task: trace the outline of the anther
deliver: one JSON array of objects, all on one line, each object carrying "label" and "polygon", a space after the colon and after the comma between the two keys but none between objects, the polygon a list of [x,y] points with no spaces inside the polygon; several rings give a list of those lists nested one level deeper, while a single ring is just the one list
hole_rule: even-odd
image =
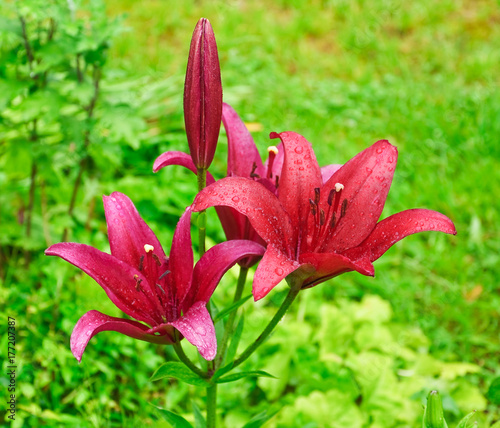
[{"label": "anther", "polygon": [[313,216],[316,216],[317,208],[316,204],[315,203],[312,199],[309,199],[309,201],[311,208],[311,212]]},{"label": "anther", "polygon": [[329,194],[327,202],[329,206],[331,206],[333,201],[334,196],[336,192],[336,190],[335,189],[331,189]]},{"label": "anther", "polygon": [[140,258],[139,267],[139,271],[142,271],[143,269],[143,267],[144,255],[141,255]]},{"label": "anther", "polygon": [[344,199],[342,203],[341,210],[341,218],[345,216],[347,208],[348,203],[347,199]]},{"label": "anther", "polygon": [[268,160],[267,177],[269,179],[271,179],[273,174],[272,175],[272,170],[275,158],[278,153],[278,150],[276,146],[269,146],[268,149],[269,156]]},{"label": "anther", "polygon": [[160,290],[164,293],[162,294],[166,294],[164,290],[163,289],[160,284],[156,284],[156,286],[160,288]]},{"label": "anther", "polygon": [[320,200],[320,188],[314,188],[315,196],[314,200],[315,204],[318,204]]},{"label": "anther", "polygon": [[336,183],[335,186],[335,191],[338,192],[339,192],[344,189],[344,185],[340,183]]},{"label": "anther", "polygon": [[325,221],[325,213],[323,209],[320,209],[320,226],[324,225]]},{"label": "anther", "polygon": [[257,168],[257,164],[254,162],[252,166],[252,170],[250,174],[250,177],[253,178],[259,178],[261,177],[257,174],[255,172]]},{"label": "anther", "polygon": [[134,274],[134,279],[136,282],[135,287],[136,291],[141,291],[140,285],[142,281],[142,279],[138,277],[137,273],[135,276]]},{"label": "anther", "polygon": [[158,266],[161,266],[161,262],[158,256],[154,253],[152,253],[152,256]]},{"label": "anther", "polygon": [[277,190],[279,183],[279,177],[277,174],[275,177],[275,186]]},{"label": "anther", "polygon": [[335,227],[336,223],[336,215],[334,212],[330,221],[330,225],[328,226],[333,229]]},{"label": "anther", "polygon": [[160,280],[164,278],[165,276],[171,272],[172,271],[166,270],[158,279]]},{"label": "anther", "polygon": [[153,246],[149,244],[145,244],[144,247],[145,252],[148,253],[154,251],[154,247]]}]

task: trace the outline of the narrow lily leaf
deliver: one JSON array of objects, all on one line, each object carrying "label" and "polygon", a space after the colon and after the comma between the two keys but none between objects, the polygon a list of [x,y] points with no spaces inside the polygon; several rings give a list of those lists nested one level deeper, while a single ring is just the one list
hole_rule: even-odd
[{"label": "narrow lily leaf", "polygon": [[233,361],[236,355],[239,343],[242,335],[244,324],[244,315],[242,315],[237,325],[235,330],[230,344],[227,351],[226,356],[226,361]]},{"label": "narrow lily leaf", "polygon": [[218,369],[215,373],[212,378],[212,380],[216,380],[225,374],[229,372],[233,368],[234,362],[232,361],[228,364]]},{"label": "narrow lily leaf", "polygon": [[195,428],[206,428],[207,424],[205,419],[200,409],[194,400],[192,402],[194,418],[195,418]]},{"label": "narrow lily leaf", "polygon": [[179,362],[166,362],[157,369],[150,379],[151,382],[156,381],[162,379],[166,377],[174,378],[189,384],[196,386],[203,387],[207,387],[208,383],[203,379],[194,373],[186,367],[183,363]]},{"label": "narrow lily leaf", "polygon": [[470,423],[470,421],[474,416],[477,413],[474,411],[465,416],[459,423],[457,426],[457,428],[469,428],[475,426],[477,426],[477,423]]},{"label": "narrow lily leaf", "polygon": [[217,380],[217,383],[226,383],[233,382],[246,377],[263,377],[276,378],[276,377],[264,371],[250,371],[235,373],[221,378]]},{"label": "narrow lily leaf", "polygon": [[251,294],[244,297],[238,301],[234,303],[217,314],[217,315],[214,319],[214,323],[215,323],[229,314],[236,310],[245,303],[248,299],[252,297],[252,295]]},{"label": "narrow lily leaf", "polygon": [[261,412],[261,413],[257,415],[249,422],[242,427],[243,428],[259,428],[263,426],[266,422],[276,415],[279,411],[279,408],[278,410],[272,411],[268,413],[268,411]]},{"label": "narrow lily leaf", "polygon": [[191,424],[185,419],[181,416],[177,414],[162,408],[153,405],[157,411],[162,417],[165,420],[171,424],[173,428],[193,428]]}]

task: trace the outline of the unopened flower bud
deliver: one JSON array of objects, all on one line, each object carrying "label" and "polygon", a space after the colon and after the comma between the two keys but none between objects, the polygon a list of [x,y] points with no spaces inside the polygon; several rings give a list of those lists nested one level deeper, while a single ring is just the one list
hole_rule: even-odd
[{"label": "unopened flower bud", "polygon": [[207,169],[213,160],[219,134],[222,115],[222,88],[219,62],[215,37],[209,21],[205,18],[201,18],[196,25],[191,42],[185,81],[184,96],[184,116],[187,136],[191,157],[197,168]]},{"label": "unopened flower bud", "polygon": [[448,428],[447,424],[444,418],[443,410],[441,400],[437,391],[431,391],[427,398],[427,405],[425,410],[424,419],[424,428]]}]

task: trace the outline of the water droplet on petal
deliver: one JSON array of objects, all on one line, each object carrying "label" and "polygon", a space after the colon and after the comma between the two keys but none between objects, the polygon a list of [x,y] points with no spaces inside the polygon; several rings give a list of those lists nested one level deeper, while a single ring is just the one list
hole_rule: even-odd
[{"label": "water droplet on petal", "polygon": [[295,152],[298,154],[304,153],[303,152],[303,148],[302,146],[298,146],[295,148]]},{"label": "water droplet on petal", "polygon": [[234,196],[232,199],[233,202],[238,203],[240,200],[241,199],[237,196]]},{"label": "water droplet on petal", "polygon": [[275,271],[276,275],[280,276],[283,275],[284,272],[283,269],[278,267],[278,268],[275,269]]}]

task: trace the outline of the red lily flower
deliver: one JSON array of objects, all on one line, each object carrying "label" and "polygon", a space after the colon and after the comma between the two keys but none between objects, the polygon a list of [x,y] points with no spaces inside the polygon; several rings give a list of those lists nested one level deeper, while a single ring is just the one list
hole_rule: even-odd
[{"label": "red lily flower", "polygon": [[209,21],[205,18],[201,18],[196,25],[192,38],[191,43],[186,74],[184,93],[184,114],[186,130],[190,152],[194,163],[196,167],[206,169],[212,162],[217,144],[220,128],[222,109],[222,88],[219,62],[215,37]]},{"label": "red lily flower", "polygon": [[83,315],[76,325],[71,336],[71,351],[79,362],[90,339],[101,331],[116,331],[134,338],[154,343],[165,344],[174,344],[174,327],[191,343],[196,346],[204,359],[211,360],[216,356],[216,340],[214,326],[206,307],[209,300],[224,273],[242,257],[263,254],[264,248],[255,243],[247,241],[230,241],[215,246],[206,252],[193,269],[193,255],[191,243],[190,224],[191,212],[188,208],[180,219],[174,234],[170,256],[167,258],[156,236],[140,216],[132,202],[126,195],[116,192],[109,196],[103,196],[111,255],[84,244],[72,243],[60,243],[53,245],[45,251],[46,255],[59,256],[84,271],[98,283],[117,307],[137,321],[113,317],[92,310]]},{"label": "red lily flower", "polygon": [[[260,183],[276,195],[284,159],[283,145],[279,143],[278,147],[268,147],[269,157],[264,164],[250,133],[241,119],[233,108],[229,104],[223,103],[222,121],[226,131],[228,140],[228,158],[227,177],[246,177]],[[247,217],[231,207],[220,206],[216,209],[226,236],[228,240],[241,239],[250,240],[265,246],[264,241],[251,225]],[[184,153],[171,151],[161,154],[154,162],[153,169],[154,173],[169,165],[182,165],[196,174],[197,169],[190,156]],[[324,182],[342,165],[330,165],[320,169]],[[258,261],[261,257],[248,257],[237,262],[242,266],[249,268]],[[207,172],[207,184],[212,184],[215,180],[211,174]]]},{"label": "red lily flower", "polygon": [[272,138],[280,137],[284,147],[285,156],[277,196],[262,184],[245,178],[235,177],[226,178],[216,182],[199,193],[192,206],[195,212],[214,206],[228,206],[247,216],[251,224],[267,244],[267,250],[257,269],[254,279],[253,292],[255,300],[261,299],[284,278],[291,274],[302,281],[302,288],[307,288],[346,272],[354,270],[365,275],[374,276],[373,263],[395,243],[408,235],[427,230],[436,230],[456,235],[454,224],[445,216],[437,212],[423,209],[407,210],[391,216],[378,223],[392,180],[397,158],[397,149],[386,141],[380,141],[360,153],[335,171],[325,183],[310,143],[304,137],[290,131],[279,134],[271,134]]}]

